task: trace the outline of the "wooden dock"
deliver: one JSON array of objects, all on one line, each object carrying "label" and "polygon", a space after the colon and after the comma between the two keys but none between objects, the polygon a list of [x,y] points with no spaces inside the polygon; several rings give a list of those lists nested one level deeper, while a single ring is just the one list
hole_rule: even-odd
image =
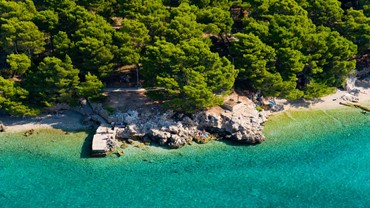
[{"label": "wooden dock", "polygon": [[93,137],[92,146],[92,150],[91,155],[94,156],[104,156],[108,153],[107,152],[111,151],[114,145],[114,143],[113,139],[115,139],[116,131],[111,129],[110,127],[104,126],[99,126],[94,136]]}]

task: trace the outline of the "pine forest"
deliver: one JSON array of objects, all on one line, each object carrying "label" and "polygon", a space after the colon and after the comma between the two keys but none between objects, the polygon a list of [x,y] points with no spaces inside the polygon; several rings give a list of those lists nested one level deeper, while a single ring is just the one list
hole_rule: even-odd
[{"label": "pine forest", "polygon": [[165,0],[0,0],[0,110],[13,115],[37,115],[42,109],[59,103],[78,104],[80,98],[99,100],[104,89],[114,81],[124,82],[124,77],[118,73],[130,68],[137,69],[136,80],[132,77],[135,86],[141,85],[145,88],[154,89],[147,95],[163,103],[169,108],[185,112],[190,112],[221,104],[224,96],[229,94],[235,87],[253,91],[260,91],[266,96],[282,97],[290,99],[315,98],[331,93],[338,87],[342,87],[346,79],[355,70],[360,70],[369,67],[370,41],[370,1],[364,0]]}]

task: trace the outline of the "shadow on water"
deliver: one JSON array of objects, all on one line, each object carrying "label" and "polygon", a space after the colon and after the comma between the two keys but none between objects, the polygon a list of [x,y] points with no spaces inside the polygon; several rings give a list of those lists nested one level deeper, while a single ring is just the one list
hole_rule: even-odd
[{"label": "shadow on water", "polygon": [[[220,139],[216,139],[209,141],[212,142],[219,142],[225,144],[229,146],[241,147],[256,146],[262,143],[255,143],[255,144],[243,142],[227,139],[222,139],[218,138]],[[152,142],[150,145],[151,147],[155,147],[162,148],[162,149],[171,151],[172,150],[177,150],[177,148],[172,148],[166,145],[160,145],[160,144],[156,142]],[[192,143],[193,144],[204,145],[210,145],[210,143],[209,142],[205,143],[198,143],[193,140]],[[190,144],[185,144],[185,146],[187,146],[192,145]],[[180,148],[182,148],[181,146]]]},{"label": "shadow on water", "polygon": [[252,146],[256,146],[262,143],[249,143],[243,142],[227,139],[219,139],[221,140],[217,140],[217,142],[221,142],[225,144],[230,146],[243,147]]},{"label": "shadow on water", "polygon": [[91,158],[91,151],[92,143],[92,139],[94,135],[94,131],[92,130],[86,132],[88,133],[88,134],[84,141],[84,142],[81,148],[80,158]]},{"label": "shadow on water", "polygon": [[149,146],[152,147],[161,148],[165,150],[174,150],[177,148],[172,148],[166,145],[161,145],[157,142],[151,142]]}]

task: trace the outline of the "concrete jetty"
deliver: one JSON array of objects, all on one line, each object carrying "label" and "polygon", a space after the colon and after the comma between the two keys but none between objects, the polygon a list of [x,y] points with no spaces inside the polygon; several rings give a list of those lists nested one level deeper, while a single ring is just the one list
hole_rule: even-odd
[{"label": "concrete jetty", "polygon": [[116,130],[110,127],[102,125],[100,125],[96,131],[95,135],[93,137],[92,146],[92,150],[91,155],[94,156],[105,156],[108,152],[113,150],[115,146],[115,142],[114,141],[116,134]]}]

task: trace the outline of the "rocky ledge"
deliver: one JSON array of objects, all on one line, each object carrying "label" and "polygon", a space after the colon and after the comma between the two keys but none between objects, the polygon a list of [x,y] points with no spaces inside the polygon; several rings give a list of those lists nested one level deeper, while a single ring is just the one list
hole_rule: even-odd
[{"label": "rocky ledge", "polygon": [[6,127],[0,120],[0,132],[5,132],[6,131]]},{"label": "rocky ledge", "polygon": [[228,139],[251,144],[256,144],[262,142],[265,138],[262,132],[262,125],[266,120],[266,111],[257,112],[254,103],[247,99],[242,100],[244,101],[237,102],[232,106],[216,107],[209,110],[196,113],[189,115],[171,111],[159,112],[153,112],[149,110],[140,112],[133,110],[123,113],[117,113],[109,118],[118,126],[117,137],[125,140],[129,142],[139,139],[145,143],[152,141],[171,148],[178,148],[194,141],[200,143],[205,143],[216,135],[217,138]]}]

